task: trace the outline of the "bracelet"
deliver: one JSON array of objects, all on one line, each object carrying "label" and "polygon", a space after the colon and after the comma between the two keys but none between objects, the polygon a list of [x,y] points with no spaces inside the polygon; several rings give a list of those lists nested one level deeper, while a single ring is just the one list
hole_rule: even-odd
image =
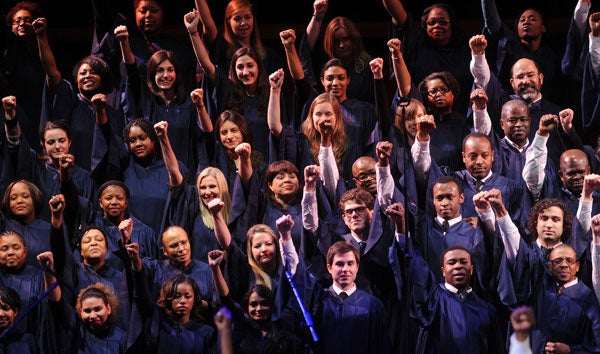
[{"label": "bracelet", "polygon": [[324,15],[322,15],[316,14],[318,15],[313,14],[312,17],[315,17],[315,20],[318,21],[322,21],[324,19]]},{"label": "bracelet", "polygon": [[393,56],[392,54],[391,59],[394,60],[399,60],[399,57]]}]

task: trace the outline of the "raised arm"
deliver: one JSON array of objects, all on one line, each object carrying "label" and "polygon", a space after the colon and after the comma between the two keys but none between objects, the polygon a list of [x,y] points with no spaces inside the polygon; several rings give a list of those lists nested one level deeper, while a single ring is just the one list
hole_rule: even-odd
[{"label": "raised arm", "polygon": [[415,178],[420,181],[426,181],[427,179],[429,169],[431,165],[431,157],[429,148],[430,140],[430,131],[436,128],[435,118],[431,115],[425,115],[416,118],[417,126],[417,131],[416,138],[411,148],[411,154],[413,161],[415,174]]},{"label": "raised arm", "polygon": [[47,251],[37,255],[37,259],[40,265],[44,271],[44,287],[46,291],[53,289],[49,292],[48,297],[49,301],[56,302],[60,301],[62,295],[60,286],[54,284],[57,280],[53,273],[55,268],[54,265],[53,255],[51,251]]},{"label": "raised arm", "polygon": [[195,6],[200,15],[200,19],[202,26],[202,36],[205,42],[210,46],[214,43],[218,32],[217,27],[214,21],[209,7],[206,0],[195,0]]},{"label": "raised arm", "polygon": [[123,62],[127,65],[135,64],[135,58],[130,46],[128,30],[125,25],[120,25],[115,28],[114,31],[115,38],[118,40],[120,46],[122,57]]},{"label": "raised arm", "polygon": [[548,150],[546,145],[551,131],[557,127],[558,123],[558,116],[550,114],[546,114],[541,117],[539,127],[531,145],[526,152],[526,159],[522,174],[524,180],[528,189],[536,201],[539,198],[545,177],[545,172],[544,172],[548,157]]},{"label": "raised arm", "polygon": [[20,126],[18,122],[16,110],[17,101],[15,96],[7,96],[2,98],[2,106],[5,113],[4,116],[4,122],[6,138],[8,143],[9,147],[15,147],[19,145],[20,141],[21,133]]},{"label": "raised arm", "polygon": [[487,88],[491,75],[489,65],[485,56],[485,50],[487,46],[487,40],[484,35],[475,35],[469,39],[469,45],[471,52],[470,70],[474,80],[475,87],[483,88]]},{"label": "raised arm", "polygon": [[396,26],[403,27],[408,19],[408,15],[401,1],[399,0],[381,0],[385,8],[390,15],[392,19],[392,23]]},{"label": "raised arm", "polygon": [[400,97],[407,97],[410,95],[412,80],[410,73],[403,58],[401,50],[401,43],[400,39],[396,38],[391,38],[387,43],[390,52],[394,74],[398,90]]},{"label": "raised arm", "polygon": [[593,286],[596,296],[596,297],[600,303],[600,214],[598,214],[593,217],[591,222],[592,232],[591,256],[592,260],[592,280]]},{"label": "raised arm", "polygon": [[283,69],[279,69],[273,73],[269,76],[270,92],[267,115],[268,125],[271,132],[275,138],[279,138],[283,129],[283,126],[281,122],[281,106],[280,102],[281,96],[281,90],[283,83],[284,78],[284,74]]},{"label": "raised arm", "polygon": [[313,14],[310,21],[307,26],[306,30],[306,34],[309,47],[312,51],[319,37],[322,24],[324,17],[328,7],[328,0],[315,0],[313,4]]},{"label": "raised arm", "polygon": [[183,181],[183,176],[179,168],[179,165],[175,154],[171,146],[170,141],[167,134],[168,124],[166,121],[162,121],[155,124],[154,128],[159,140],[162,152],[163,159],[169,175],[169,182],[170,186],[176,186],[180,185]]},{"label": "raised arm", "polygon": [[213,130],[213,126],[212,121],[205,106],[203,98],[204,94],[204,90],[202,88],[198,88],[193,90],[190,94],[191,99],[195,106],[197,111],[199,123],[200,128],[203,133],[211,133]]},{"label": "raised arm", "polygon": [[501,20],[494,0],[481,0],[481,7],[484,23],[487,30],[491,35],[495,35],[500,30],[501,26]]},{"label": "raised arm", "polygon": [[492,124],[491,120],[487,111],[487,107],[488,97],[486,91],[482,88],[476,88],[471,92],[470,97],[470,101],[472,105],[473,115],[474,131],[482,133],[488,136],[492,129]]},{"label": "raised arm", "polygon": [[302,214],[303,228],[312,232],[315,233],[319,226],[318,207],[316,193],[316,188],[317,182],[320,178],[320,168],[316,165],[310,165],[305,167],[304,172],[304,179],[305,183],[303,192],[303,196],[301,204],[302,208]]},{"label": "raised arm", "polygon": [[378,202],[380,206],[380,210],[385,210],[392,202],[394,191],[394,181],[391,173],[389,161],[393,148],[393,143],[386,141],[377,142],[376,149],[376,154],[378,159],[376,172],[377,194]]},{"label": "raised arm", "polygon": [[208,263],[210,267],[214,284],[218,295],[221,297],[229,296],[229,288],[227,283],[224,277],[220,266],[224,258],[225,252],[221,250],[213,250],[208,252]]},{"label": "raised arm", "polygon": [[214,230],[215,236],[219,244],[222,249],[228,249],[232,239],[229,229],[225,220],[222,214],[222,210],[224,206],[224,202],[219,198],[215,198],[209,202],[207,206],[213,218]]},{"label": "raised arm", "polygon": [[62,78],[48,40],[47,35],[47,25],[46,18],[41,17],[36,19],[32,24],[35,31],[38,45],[39,56],[46,75],[46,82],[48,87],[53,91],[59,84]]},{"label": "raised arm", "polygon": [[284,262],[284,267],[293,275],[295,274],[297,266],[299,262],[299,258],[297,253],[291,236],[291,232],[294,226],[294,221],[292,216],[288,214],[280,217],[276,220],[276,226],[278,230],[280,237],[279,241],[281,247],[280,251]]},{"label": "raised arm", "polygon": [[238,169],[238,173],[240,176],[245,191],[249,186],[250,180],[253,173],[253,169],[251,160],[252,148],[249,143],[241,143],[236,147],[234,151],[240,160]]},{"label": "raised arm", "polygon": [[198,31],[198,23],[200,20],[200,13],[196,9],[184,15],[184,23],[188,31],[197,60],[201,64],[204,69],[205,73],[212,83],[215,79],[216,68],[210,59],[209,54]]},{"label": "raised arm", "polygon": [[305,75],[299,55],[295,45],[296,37],[295,31],[292,29],[288,29],[280,32],[279,35],[285,52],[288,68],[290,72],[291,76],[295,80],[299,80],[303,79]]},{"label": "raised arm", "polygon": [[587,234],[591,228],[592,211],[593,197],[594,192],[600,189],[600,175],[596,174],[587,174],[584,178],[583,186],[579,203],[576,216],[583,232]]}]

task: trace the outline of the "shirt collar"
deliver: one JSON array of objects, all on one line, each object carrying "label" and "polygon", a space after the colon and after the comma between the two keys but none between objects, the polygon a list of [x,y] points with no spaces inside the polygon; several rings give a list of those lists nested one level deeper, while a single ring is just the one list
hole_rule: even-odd
[{"label": "shirt collar", "polygon": [[[448,220],[449,226],[452,226],[462,221],[462,215],[458,214],[460,215],[455,218]],[[441,226],[443,223],[445,219],[442,218],[438,216],[435,217],[437,223]]]},{"label": "shirt collar", "polygon": [[336,294],[337,295],[339,296],[340,293],[344,291],[349,296],[354,293],[357,289],[356,284],[353,284],[352,287],[347,290],[343,290],[335,285],[336,284],[332,284],[332,288]]},{"label": "shirt collar", "polygon": [[[450,284],[446,282],[445,281],[444,285],[447,290],[455,294],[456,294],[460,291],[457,288]],[[466,289],[465,292],[469,293],[472,292],[472,288],[470,287]]]},{"label": "shirt collar", "polygon": [[525,144],[521,148],[515,143],[505,136],[503,139],[505,140],[507,144],[515,149],[521,153],[525,150],[526,150],[530,143],[529,139],[527,137]]}]

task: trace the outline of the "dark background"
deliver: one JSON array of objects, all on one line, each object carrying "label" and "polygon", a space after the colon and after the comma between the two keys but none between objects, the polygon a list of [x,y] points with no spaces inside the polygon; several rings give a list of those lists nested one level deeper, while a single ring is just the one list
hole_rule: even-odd
[{"label": "dark background", "polygon": [[[38,0],[46,13],[49,26],[48,33],[60,69],[65,75],[69,75],[76,60],[90,53],[93,21],[91,2],[71,0]],[[355,22],[361,32],[368,51],[374,56],[386,55],[386,46],[389,17],[380,0],[330,0],[327,15],[324,22],[336,16],[347,16]],[[277,32],[287,28],[293,28],[297,31],[303,31],[312,14],[312,0],[291,1],[287,0],[254,0],[260,34],[266,44],[278,50],[281,46]],[[546,38],[557,49],[558,53],[563,53],[566,34],[576,1],[555,0],[521,1],[502,1],[496,1],[500,15],[504,22],[513,28],[517,16],[526,8],[535,7],[545,14],[548,20]],[[481,31],[483,24],[479,0],[454,0],[446,2],[452,5],[461,21],[460,26],[467,38]],[[165,21],[169,31],[187,38],[182,22],[183,15],[194,7],[194,0],[165,0]],[[405,0],[403,4],[413,17],[418,18],[425,7],[431,5],[434,1]],[[227,1],[221,0],[207,0],[216,23],[220,27],[223,23],[223,14]],[[114,2],[114,6],[125,11],[131,11],[133,0],[105,0]],[[18,1],[12,0],[1,0],[0,11],[4,18],[7,10]]]}]

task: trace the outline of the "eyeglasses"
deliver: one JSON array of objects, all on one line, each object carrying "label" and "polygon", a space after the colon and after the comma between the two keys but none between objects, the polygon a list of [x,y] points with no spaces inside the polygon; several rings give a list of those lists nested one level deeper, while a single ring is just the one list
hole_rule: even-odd
[{"label": "eyeglasses", "polygon": [[363,182],[376,176],[376,171],[374,170],[370,171],[361,173],[354,177],[358,180],[358,181]]},{"label": "eyeglasses", "polygon": [[433,97],[434,96],[438,93],[445,94],[449,92],[450,92],[450,90],[449,88],[445,86],[442,86],[438,88],[432,88],[434,89],[427,90],[428,95]]},{"label": "eyeglasses", "polygon": [[350,216],[354,213],[360,214],[364,213],[367,209],[365,206],[361,206],[351,209],[347,209],[343,211],[343,214],[346,216]]},{"label": "eyeglasses", "polygon": [[29,17],[17,17],[12,20],[12,24],[14,25],[18,25],[22,23],[29,23],[29,24],[33,22],[33,18]]},{"label": "eyeglasses", "polygon": [[550,260],[549,261],[552,265],[556,267],[561,265],[564,262],[566,262],[568,266],[570,266],[576,263],[577,261],[576,259],[570,258],[556,258],[558,259]]},{"label": "eyeglasses", "polygon": [[437,24],[444,27],[448,25],[450,22],[450,20],[448,19],[431,19],[426,22],[428,26],[434,26]]}]

